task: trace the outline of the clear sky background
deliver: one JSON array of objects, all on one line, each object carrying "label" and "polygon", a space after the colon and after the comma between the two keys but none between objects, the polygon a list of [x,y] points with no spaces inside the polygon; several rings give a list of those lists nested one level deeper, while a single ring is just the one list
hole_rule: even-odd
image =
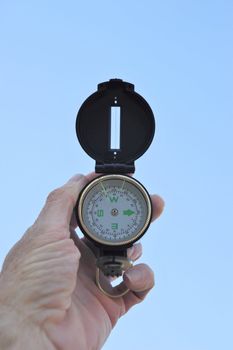
[{"label": "clear sky background", "polygon": [[95,91],[98,83],[116,77],[134,83],[137,91],[147,99],[156,116],[157,128],[153,144],[144,156],[136,162],[136,178],[144,184],[150,192],[162,195],[166,202],[165,214],[152,226],[142,240],[144,248],[143,262],[147,262],[155,270],[156,286],[146,300],[121,319],[104,346],[104,350],[132,349],[185,350],[207,350],[232,349],[233,297],[232,266],[233,230],[233,166],[232,161],[233,139],[233,109],[232,105],[233,85],[233,4],[232,0],[140,1],[135,0],[71,1],[11,1],[1,0],[0,5],[0,139],[1,185],[1,221],[0,258],[1,263],[10,248],[34,221],[48,193],[76,173],[88,173],[94,169],[94,161],[86,155],[77,142],[75,131],[76,113],[87,96]]}]

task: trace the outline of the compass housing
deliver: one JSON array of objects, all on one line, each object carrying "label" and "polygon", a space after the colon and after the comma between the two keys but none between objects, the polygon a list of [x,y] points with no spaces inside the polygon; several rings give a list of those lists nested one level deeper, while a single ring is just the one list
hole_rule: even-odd
[{"label": "compass housing", "polygon": [[[119,173],[121,174],[134,173],[135,170],[134,161],[144,154],[150,145],[153,139],[155,130],[155,121],[153,113],[149,105],[143,97],[134,91],[134,85],[130,83],[122,81],[121,79],[112,79],[107,82],[99,83],[98,90],[86,99],[78,111],[76,122],[76,133],[79,141],[82,147],[89,156],[96,160],[96,167],[95,169],[97,173]],[[119,146],[115,148],[111,146],[111,115],[113,108],[120,110],[119,133]]]},{"label": "compass housing", "polygon": [[[107,276],[120,276],[132,263],[127,256],[127,248],[131,246],[144,235],[150,224],[152,216],[152,206],[150,197],[144,186],[138,181],[127,175],[134,173],[135,169],[134,161],[144,154],[152,142],[155,131],[155,121],[153,113],[147,101],[134,90],[134,85],[119,79],[113,79],[99,84],[97,90],[85,100],[78,112],[76,122],[76,132],[79,142],[86,153],[96,161],[95,172],[101,174],[84,187],[79,196],[74,210],[79,227],[86,237],[98,248],[97,261],[96,283],[102,292],[111,297],[118,297],[128,293],[128,288],[122,293],[115,296],[106,292],[100,283],[99,274],[99,269]],[[130,183],[128,192],[123,200],[119,193],[119,202],[112,206],[108,199],[107,190],[99,187],[99,192],[103,202],[96,209],[93,204],[96,198],[91,198],[91,193],[94,187],[100,182],[109,180],[116,179]],[[90,206],[86,205],[89,200]],[[102,223],[106,226],[101,227]],[[127,203],[127,195],[129,202]]]},{"label": "compass housing", "polygon": [[[95,244],[103,249],[111,248],[114,249],[118,248],[125,249],[131,246],[144,235],[148,228],[150,224],[152,216],[152,206],[151,199],[149,194],[143,185],[137,180],[127,175],[113,174],[103,175],[99,176],[86,185],[82,190],[77,201],[78,205],[75,210],[76,217],[79,227],[85,236]],[[140,221],[140,226],[136,228],[134,232],[125,239],[115,240],[110,241],[105,238],[101,235],[99,236],[94,233],[93,228],[89,227],[86,213],[87,211],[87,205],[84,211],[85,201],[89,204],[91,201],[88,197],[91,192],[96,191],[98,197],[100,192],[104,192],[105,190],[103,186],[101,189],[102,183],[108,183],[108,181],[114,181],[114,180],[128,183],[131,187],[131,190],[138,192],[137,198],[139,194],[141,197],[141,204],[144,204],[144,217]],[[111,209],[111,203],[109,203],[108,208],[108,213]],[[114,222],[114,215],[112,212],[112,217]],[[93,210],[91,213],[93,221]],[[101,190],[97,190],[98,187]],[[107,216],[111,216],[109,213]],[[106,227],[102,229],[106,230]],[[96,222],[94,224],[96,227]],[[120,207],[116,205],[118,208]]]}]

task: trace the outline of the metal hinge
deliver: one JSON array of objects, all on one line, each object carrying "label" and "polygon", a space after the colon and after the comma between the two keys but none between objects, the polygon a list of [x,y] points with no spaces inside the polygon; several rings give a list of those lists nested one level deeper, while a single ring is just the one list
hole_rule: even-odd
[{"label": "metal hinge", "polygon": [[112,164],[103,163],[105,164],[96,162],[95,172],[97,173],[112,174],[127,174],[134,173],[135,171],[135,169],[134,162],[129,164],[111,163]]}]

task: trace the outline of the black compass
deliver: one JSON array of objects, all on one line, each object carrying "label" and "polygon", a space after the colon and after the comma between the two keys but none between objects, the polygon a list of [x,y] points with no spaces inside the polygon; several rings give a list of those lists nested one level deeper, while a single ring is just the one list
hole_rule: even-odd
[{"label": "black compass", "polygon": [[146,189],[141,183],[130,176],[135,170],[134,161],[144,153],[150,145],[154,136],[155,124],[153,113],[150,107],[143,97],[134,91],[134,85],[118,79],[111,79],[110,81],[99,84],[96,92],[85,100],[78,113],[76,123],[76,130],[79,141],[84,150],[96,161],[95,172],[101,174],[86,185],[80,194],[75,209],[77,220],[84,235],[98,247],[99,255],[97,259],[97,284],[104,293],[109,295],[101,286],[99,280],[99,268],[105,275],[118,276],[133,264],[127,257],[127,248],[143,236],[150,224],[152,215],[152,207],[150,197]]}]

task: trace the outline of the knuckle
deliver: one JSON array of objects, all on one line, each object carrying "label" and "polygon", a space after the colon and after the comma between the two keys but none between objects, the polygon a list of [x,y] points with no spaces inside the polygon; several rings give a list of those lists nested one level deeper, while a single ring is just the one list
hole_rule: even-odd
[{"label": "knuckle", "polygon": [[74,246],[74,250],[73,255],[74,253],[74,258],[75,260],[79,260],[81,256],[81,254],[79,250],[76,246]]},{"label": "knuckle", "polygon": [[69,254],[70,258],[75,261],[79,260],[81,255],[79,250],[72,239],[68,238],[70,239],[66,239],[65,242],[67,254]]},{"label": "knuckle", "polygon": [[65,187],[62,187],[58,188],[49,193],[48,197],[47,198],[47,203],[53,203],[62,199],[63,199],[69,202],[73,202],[73,196],[69,193]]},{"label": "knuckle", "polygon": [[35,222],[34,224],[27,228],[26,232],[25,232],[20,241],[22,242],[26,242],[30,241],[37,235],[38,231],[37,223]]},{"label": "knuckle", "polygon": [[53,202],[58,200],[62,197],[64,193],[64,189],[62,188],[58,188],[50,192],[47,198],[47,202],[50,203],[48,202]]},{"label": "knuckle", "polygon": [[79,262],[81,255],[77,247],[74,247],[74,249],[70,256],[71,263],[73,263],[75,265]]},{"label": "knuckle", "polygon": [[69,281],[74,278],[76,277],[77,270],[77,266],[74,264],[68,264],[70,265],[66,267],[63,271],[63,275],[65,279]]},{"label": "knuckle", "polygon": [[25,233],[25,235],[30,235],[34,234],[34,232],[36,228],[36,224],[34,224],[29,227],[27,229]]}]

